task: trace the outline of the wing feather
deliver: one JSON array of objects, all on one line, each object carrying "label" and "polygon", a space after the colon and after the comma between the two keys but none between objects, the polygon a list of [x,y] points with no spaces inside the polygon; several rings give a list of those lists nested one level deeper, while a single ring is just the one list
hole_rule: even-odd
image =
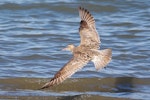
[{"label": "wing feather", "polygon": [[83,61],[82,59],[73,57],[66,65],[63,65],[65,66],[61,68],[54,76],[51,80],[44,85],[43,85],[41,89],[48,88],[48,87],[62,83],[64,80],[68,78],[72,75],[77,71],[83,67],[89,62],[87,61]]},{"label": "wing feather", "polygon": [[83,8],[79,7],[79,15],[81,19],[79,31],[81,39],[80,45],[84,45],[89,46],[96,49],[99,49],[100,42],[100,38],[97,31],[95,27],[95,22],[94,18],[90,13],[89,11]]},{"label": "wing feather", "polygon": [[82,20],[86,21],[89,27],[90,25],[91,29],[92,27],[95,28],[95,22],[94,18],[90,13],[89,11],[83,8],[79,7],[79,15],[81,19]]}]

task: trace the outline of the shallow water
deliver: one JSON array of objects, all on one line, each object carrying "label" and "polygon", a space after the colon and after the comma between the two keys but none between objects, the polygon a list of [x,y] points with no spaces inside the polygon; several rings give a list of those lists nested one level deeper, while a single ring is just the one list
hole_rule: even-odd
[{"label": "shallow water", "polygon": [[[149,91],[150,83],[150,62],[149,54],[150,46],[150,23],[150,1],[146,0],[139,1],[137,0],[95,0],[91,1],[81,0],[83,1],[75,0],[50,0],[35,0],[1,0],[0,3],[0,71],[0,99],[20,99],[39,100],[44,99],[69,100],[100,100],[98,99],[107,100],[129,100],[133,99],[140,100],[150,100],[150,89]],[[113,57],[111,63],[104,69],[98,72],[95,69],[92,63],[89,63],[88,65],[61,84],[50,89],[42,90],[36,90],[40,87],[52,77],[71,57],[71,53],[62,51],[60,50],[69,44],[79,45],[80,39],[78,32],[79,24],[78,7],[83,6],[89,10],[95,18],[97,29],[101,38],[101,49],[112,48],[113,52]]]}]

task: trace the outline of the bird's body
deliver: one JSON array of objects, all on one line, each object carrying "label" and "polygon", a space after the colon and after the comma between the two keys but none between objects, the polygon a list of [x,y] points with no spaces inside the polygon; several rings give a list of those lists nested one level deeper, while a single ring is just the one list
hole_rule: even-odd
[{"label": "bird's body", "polygon": [[42,87],[41,89],[47,88],[51,86],[56,85],[62,82],[66,79],[70,77],[72,75],[77,71],[82,68],[90,61],[92,61],[94,64],[96,69],[98,70],[104,67],[110,62],[112,53],[111,54],[111,49],[98,50],[100,47],[100,39],[95,27],[95,21],[92,15],[85,9],[80,7],[79,10],[79,14],[81,19],[79,31],[80,37],[81,38],[80,45],[76,47],[73,45],[69,45],[63,50],[68,50],[72,52],[73,56],[70,61],[66,64],[56,73],[52,79],[43,86]]}]

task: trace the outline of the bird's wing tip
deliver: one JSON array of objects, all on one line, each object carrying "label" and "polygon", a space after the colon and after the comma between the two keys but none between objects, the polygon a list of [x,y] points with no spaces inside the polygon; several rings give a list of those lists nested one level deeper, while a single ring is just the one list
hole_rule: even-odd
[{"label": "bird's wing tip", "polygon": [[48,82],[40,88],[38,89],[40,90],[50,87],[49,84],[49,82]]},{"label": "bird's wing tip", "polygon": [[81,6],[79,6],[78,9],[81,9]]},{"label": "bird's wing tip", "polygon": [[83,7],[79,6],[78,8],[79,10],[84,9]]}]

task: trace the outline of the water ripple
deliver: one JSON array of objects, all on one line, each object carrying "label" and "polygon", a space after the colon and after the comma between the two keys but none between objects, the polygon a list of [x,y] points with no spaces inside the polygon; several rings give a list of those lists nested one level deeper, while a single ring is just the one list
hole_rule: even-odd
[{"label": "water ripple", "polygon": [[[138,1],[132,0],[114,0],[116,1],[108,0],[100,0],[86,1],[84,0],[80,1],[76,0],[72,1],[68,0],[35,0],[1,0],[0,4],[0,62],[0,88],[1,86],[0,98],[6,93],[11,96],[18,95],[22,96],[26,96],[31,93],[31,95],[37,95],[41,93],[41,91],[37,93],[32,93],[36,91],[30,91],[16,90],[19,88],[15,86],[17,85],[6,84],[12,81],[8,79],[4,85],[2,78],[5,79],[9,78],[16,80],[14,78],[18,77],[22,80],[22,77],[31,78],[50,78],[72,57],[70,52],[61,51],[66,45],[71,44],[79,45],[80,39],[78,32],[79,25],[78,6],[82,6],[82,5],[90,11],[95,18],[97,30],[101,38],[101,49],[112,48],[113,52],[112,60],[110,64],[104,69],[97,73],[92,63],[89,64],[84,68],[72,76],[74,82],[77,78],[96,78],[94,77],[105,78],[110,77],[116,79],[119,77],[133,77],[133,79],[140,78],[138,82],[148,82],[150,81],[144,78],[149,78],[150,68],[149,69],[150,54],[149,52],[150,48],[149,44],[150,40],[149,30],[149,12],[150,2],[147,0]],[[84,83],[85,88],[81,88],[85,91],[80,91],[80,84],[83,82],[79,82],[77,86],[73,83],[69,92],[65,92],[60,96],[66,96],[67,99],[68,95],[79,95],[76,97],[87,98],[90,94],[89,98],[111,97],[111,100],[116,100],[116,98],[126,99],[125,95],[131,99],[145,99],[144,96],[148,97],[148,92],[149,92],[147,84],[135,85],[131,89],[130,85],[121,83],[116,87],[106,86],[102,84],[100,85],[94,85],[96,87],[92,87],[97,81],[93,81],[95,83],[87,83],[89,82],[93,82],[90,80]],[[52,92],[48,93],[43,91],[41,96],[47,95],[51,95],[55,94],[57,97],[56,92]],[[11,93],[3,88],[17,88]],[[70,85],[67,80],[66,83],[67,84],[64,89],[70,89],[66,87]],[[60,91],[61,85],[55,90]],[[25,86],[35,86],[30,84],[29,84]],[[125,80],[130,81],[132,80],[124,78]],[[106,81],[111,84],[111,78],[110,81]],[[101,82],[106,84],[105,81],[101,81]],[[21,83],[16,84],[19,86]],[[98,92],[102,90],[104,92]],[[115,94],[111,92],[115,92]],[[86,90],[89,89],[90,91]]]}]

